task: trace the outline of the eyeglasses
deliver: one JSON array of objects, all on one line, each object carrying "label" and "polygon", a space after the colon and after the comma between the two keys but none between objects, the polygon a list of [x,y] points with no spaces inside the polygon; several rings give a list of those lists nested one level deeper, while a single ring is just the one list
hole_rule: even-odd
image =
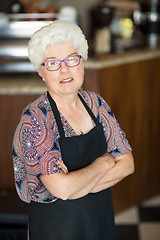
[{"label": "eyeglasses", "polygon": [[82,59],[81,55],[72,55],[74,56],[70,56],[66,58],[63,60],[59,60],[55,59],[53,60],[49,60],[41,64],[41,66],[45,66],[48,71],[55,71],[59,69],[60,69],[60,68],[62,64],[63,61],[67,67],[75,67],[79,65],[80,63],[81,57]]}]

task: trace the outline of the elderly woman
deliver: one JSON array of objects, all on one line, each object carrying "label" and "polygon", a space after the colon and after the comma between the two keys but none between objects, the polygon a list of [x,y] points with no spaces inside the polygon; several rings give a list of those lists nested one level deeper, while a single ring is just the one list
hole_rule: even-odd
[{"label": "elderly woman", "polygon": [[134,166],[131,148],[113,114],[110,108],[98,93],[80,90],[84,79],[84,65],[87,58],[87,53],[88,47],[87,42],[80,28],[76,25],[67,21],[55,21],[34,33],[29,42],[29,58],[47,86],[48,91],[28,105],[23,112],[15,133],[13,145],[13,155],[16,189],[21,199],[29,204],[29,232],[30,240],[115,240],[116,238],[111,194],[110,187],[114,185],[130,174],[134,172]]}]

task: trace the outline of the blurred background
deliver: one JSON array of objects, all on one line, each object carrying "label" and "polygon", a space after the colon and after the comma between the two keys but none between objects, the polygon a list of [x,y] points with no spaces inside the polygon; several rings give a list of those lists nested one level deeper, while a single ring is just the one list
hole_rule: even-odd
[{"label": "blurred background", "polygon": [[97,92],[107,101],[124,131],[133,149],[136,169],[135,173],[112,188],[113,198],[115,209],[118,240],[160,240],[160,161],[159,153],[160,139],[160,15],[160,0],[83,0],[79,1],[71,0],[6,0],[0,3],[0,240],[7,239],[26,239],[28,206],[19,199],[15,190],[12,159],[12,139],[22,111],[26,105],[36,98],[46,90],[45,86],[28,59],[27,44],[32,33],[41,27],[57,19],[62,19],[74,22],[82,28],[89,42],[89,58],[85,66],[85,81],[82,89]]}]

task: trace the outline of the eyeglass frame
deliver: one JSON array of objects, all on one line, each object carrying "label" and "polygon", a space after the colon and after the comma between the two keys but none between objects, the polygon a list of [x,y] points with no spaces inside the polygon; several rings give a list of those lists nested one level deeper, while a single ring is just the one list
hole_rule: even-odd
[{"label": "eyeglass frame", "polygon": [[[75,67],[79,65],[80,63],[80,59],[81,61],[82,56],[77,54],[78,55],[73,55],[69,56],[66,58],[62,60],[55,59],[46,61],[42,63],[41,62],[41,66],[45,66],[48,71],[56,71],[60,69],[62,65],[62,62],[64,62],[67,67]],[[74,66],[68,66],[66,62],[68,58],[73,57],[77,57],[75,56],[79,57],[79,61],[78,64],[77,64]],[[54,61],[54,60],[59,62],[60,63],[59,67],[55,70],[51,70],[47,68],[47,63],[53,61]]]}]

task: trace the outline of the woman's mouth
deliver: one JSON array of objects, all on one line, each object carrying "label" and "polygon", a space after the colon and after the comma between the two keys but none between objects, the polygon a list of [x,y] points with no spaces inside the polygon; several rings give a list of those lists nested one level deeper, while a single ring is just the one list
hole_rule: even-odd
[{"label": "woman's mouth", "polygon": [[59,82],[61,83],[68,83],[74,80],[72,79],[74,78],[66,78],[68,79],[64,79]]}]

